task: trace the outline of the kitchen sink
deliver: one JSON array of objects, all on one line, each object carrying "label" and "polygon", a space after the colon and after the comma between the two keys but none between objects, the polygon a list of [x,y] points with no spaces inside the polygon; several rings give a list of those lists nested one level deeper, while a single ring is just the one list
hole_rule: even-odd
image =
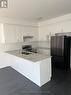
[{"label": "kitchen sink", "polygon": [[21,53],[27,55],[31,54],[31,52],[26,52],[22,51]]}]

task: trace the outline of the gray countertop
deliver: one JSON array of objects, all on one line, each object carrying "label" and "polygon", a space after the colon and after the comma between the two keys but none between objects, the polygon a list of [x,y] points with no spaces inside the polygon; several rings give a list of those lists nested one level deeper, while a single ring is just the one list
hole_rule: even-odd
[{"label": "gray countertop", "polygon": [[28,55],[20,53],[23,51],[19,50],[12,50],[14,51],[9,51],[7,52],[8,54],[15,55],[15,56],[23,58],[34,62],[41,61],[50,57],[52,56],[50,56],[45,54],[35,53],[31,53]]}]

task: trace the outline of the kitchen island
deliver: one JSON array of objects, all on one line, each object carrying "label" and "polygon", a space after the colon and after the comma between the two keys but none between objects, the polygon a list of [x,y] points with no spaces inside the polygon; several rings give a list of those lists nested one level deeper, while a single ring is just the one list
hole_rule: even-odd
[{"label": "kitchen island", "polygon": [[51,56],[45,55],[46,54],[35,53],[23,54],[22,55],[21,50],[16,50],[12,51],[5,52],[9,54],[7,55],[10,55],[11,59],[11,64],[12,62],[11,67],[13,68],[20,73],[29,79],[36,84],[41,87],[43,85],[49,81],[51,80]]}]

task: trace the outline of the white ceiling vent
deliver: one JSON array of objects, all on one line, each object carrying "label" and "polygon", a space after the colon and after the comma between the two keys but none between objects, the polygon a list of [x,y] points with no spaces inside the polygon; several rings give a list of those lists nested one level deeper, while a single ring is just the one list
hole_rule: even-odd
[{"label": "white ceiling vent", "polygon": [[7,0],[0,0],[0,8],[7,8],[8,4]]}]

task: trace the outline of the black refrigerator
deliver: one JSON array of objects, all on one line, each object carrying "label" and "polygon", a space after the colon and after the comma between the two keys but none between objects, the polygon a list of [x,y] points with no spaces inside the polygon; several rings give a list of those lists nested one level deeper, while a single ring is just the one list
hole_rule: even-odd
[{"label": "black refrigerator", "polygon": [[70,69],[70,39],[71,37],[65,36],[52,36],[51,39],[51,53],[52,59],[51,60],[52,64],[52,68],[56,68],[65,69],[65,70]]}]

